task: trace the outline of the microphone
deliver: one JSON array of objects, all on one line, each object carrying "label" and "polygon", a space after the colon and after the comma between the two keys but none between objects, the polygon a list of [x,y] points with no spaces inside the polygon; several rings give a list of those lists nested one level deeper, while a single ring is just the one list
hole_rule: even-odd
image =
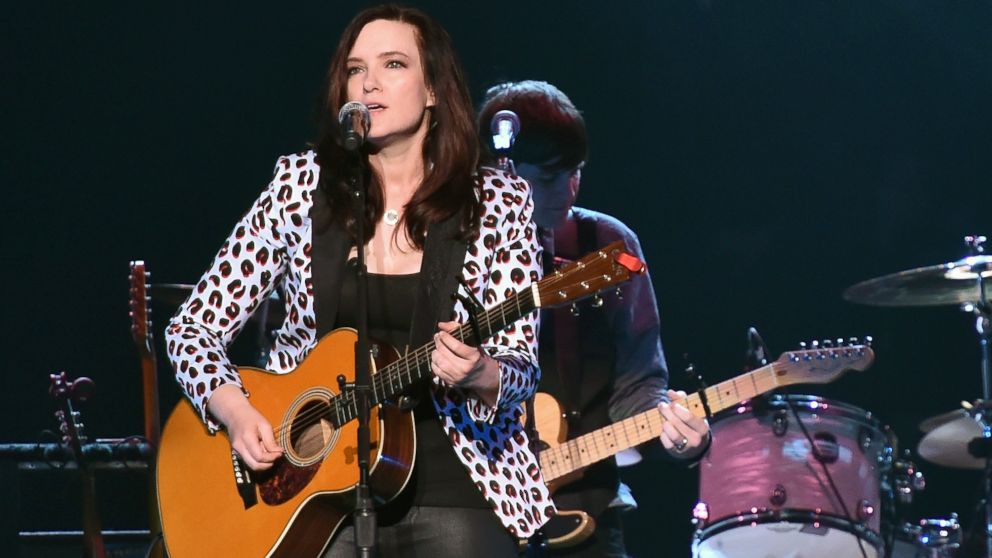
[{"label": "microphone", "polygon": [[516,136],[520,130],[520,122],[519,118],[513,111],[507,110],[502,110],[495,113],[492,118],[490,127],[492,135],[494,150],[498,153],[508,151],[512,146]]},{"label": "microphone", "polygon": [[768,350],[760,335],[755,327],[749,327],[747,331],[748,344],[748,348],[746,357],[749,364],[758,367],[768,364]]},{"label": "microphone", "polygon": [[368,108],[363,104],[356,101],[352,101],[343,105],[339,112],[338,117],[339,122],[342,128],[343,142],[344,148],[348,151],[357,151],[364,143],[370,129],[370,116]]}]

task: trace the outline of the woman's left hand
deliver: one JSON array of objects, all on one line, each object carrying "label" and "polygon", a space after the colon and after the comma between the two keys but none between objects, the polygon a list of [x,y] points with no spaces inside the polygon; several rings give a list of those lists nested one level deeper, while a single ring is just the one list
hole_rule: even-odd
[{"label": "woman's left hand", "polygon": [[706,447],[710,433],[708,422],[704,419],[696,416],[689,411],[685,403],[687,395],[684,391],[667,390],[671,403],[662,402],[659,406],[662,415],[665,420],[660,438],[661,443],[670,454],[681,459],[689,459],[697,457]]},{"label": "woman's left hand", "polygon": [[431,353],[431,364],[433,373],[447,385],[472,389],[489,406],[495,405],[498,394],[499,382],[499,363],[480,348],[466,345],[450,334],[460,326],[456,321],[438,323],[439,331],[434,335],[436,349]]}]

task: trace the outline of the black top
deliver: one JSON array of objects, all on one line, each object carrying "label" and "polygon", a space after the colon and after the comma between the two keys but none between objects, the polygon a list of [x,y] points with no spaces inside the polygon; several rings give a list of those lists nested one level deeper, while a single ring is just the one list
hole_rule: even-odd
[{"label": "black top", "polygon": [[[433,384],[426,381],[417,383],[411,393],[418,402],[414,408],[416,440],[416,457],[413,474],[409,483],[394,505],[419,505],[423,506],[489,508],[488,504],[474,486],[470,477],[455,455],[453,447],[447,438],[429,394]],[[408,350],[411,324],[420,274],[394,275],[370,274],[368,285],[368,323],[371,342],[387,343],[403,355]],[[343,277],[335,327],[355,327],[357,322],[356,307],[357,286],[353,267],[349,266]]]}]

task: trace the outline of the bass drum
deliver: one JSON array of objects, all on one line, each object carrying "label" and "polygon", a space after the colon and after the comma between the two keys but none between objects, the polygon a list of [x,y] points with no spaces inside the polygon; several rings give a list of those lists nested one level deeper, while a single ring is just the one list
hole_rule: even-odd
[{"label": "bass drum", "polygon": [[881,554],[880,520],[882,483],[896,445],[894,436],[868,412],[854,406],[814,396],[793,395],[754,400],[720,414],[712,424],[713,442],[707,456],[700,463],[700,501],[693,513],[697,529],[693,546],[696,558],[879,558]]}]

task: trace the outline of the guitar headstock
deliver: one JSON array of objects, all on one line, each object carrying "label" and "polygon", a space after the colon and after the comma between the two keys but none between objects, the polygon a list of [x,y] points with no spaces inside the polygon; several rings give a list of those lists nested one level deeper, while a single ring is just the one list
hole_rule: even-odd
[{"label": "guitar headstock", "polygon": [[87,440],[85,434],[80,412],[74,409],[73,401],[84,401],[90,397],[94,388],[94,383],[89,378],[81,377],[70,382],[65,372],[61,372],[57,374],[51,374],[49,392],[56,401],[59,407],[54,413],[60,424],[59,429],[62,435],[62,441],[73,449],[78,459],[82,456],[82,446]]},{"label": "guitar headstock", "polygon": [[546,277],[536,285],[538,292],[538,307],[548,307],[567,303],[594,295],[608,288],[626,281],[634,274],[645,273],[646,265],[633,255],[626,251],[623,241],[618,240],[565,266]]},{"label": "guitar headstock", "polygon": [[863,343],[856,339],[819,342],[815,341],[809,344],[802,343],[799,349],[783,353],[775,363],[775,374],[779,385],[818,383],[822,384],[831,382],[848,370],[864,371],[874,363],[874,353],[870,346],[871,340],[869,336]]},{"label": "guitar headstock", "polygon": [[144,351],[150,352],[153,345],[151,333],[151,322],[149,304],[150,299],[147,294],[147,281],[150,275],[146,270],[144,260],[131,261],[129,278],[130,286],[129,314],[131,318],[131,334],[136,344]]}]

